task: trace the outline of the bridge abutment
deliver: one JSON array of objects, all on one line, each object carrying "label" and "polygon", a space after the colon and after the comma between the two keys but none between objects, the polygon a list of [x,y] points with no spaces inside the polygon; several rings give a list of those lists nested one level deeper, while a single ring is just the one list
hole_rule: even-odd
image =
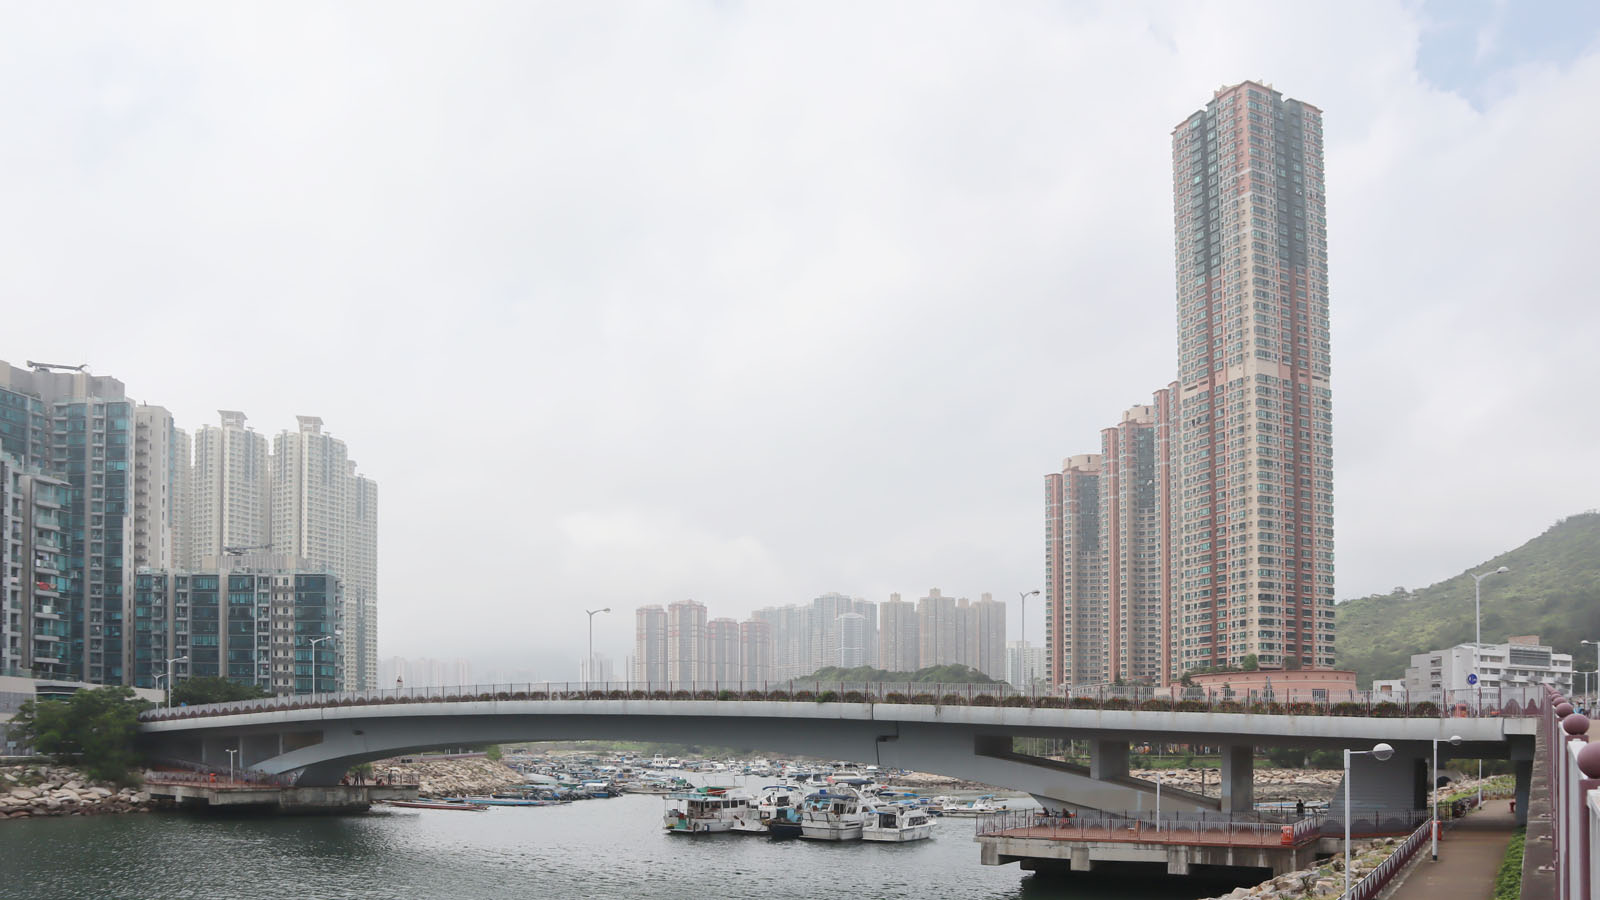
[{"label": "bridge abutment", "polygon": [[1233,812],[1248,812],[1254,808],[1253,745],[1227,745],[1222,748],[1221,761],[1221,810]]}]

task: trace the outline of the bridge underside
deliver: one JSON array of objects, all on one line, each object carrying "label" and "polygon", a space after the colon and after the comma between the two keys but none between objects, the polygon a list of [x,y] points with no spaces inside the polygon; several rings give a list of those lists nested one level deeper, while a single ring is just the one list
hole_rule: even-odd
[{"label": "bridge underside", "polygon": [[[842,759],[944,775],[1030,793],[1048,809],[1140,811],[1155,807],[1157,785],[1129,776],[1129,742],[1149,740],[1222,746],[1222,801],[1163,786],[1159,801],[1164,812],[1252,809],[1252,744],[1313,747],[1351,746],[1361,740],[1335,730],[1355,727],[1356,720],[1324,720],[1281,735],[1227,733],[1211,716],[1091,713],[962,709],[941,712],[864,704],[672,703],[667,711],[655,704],[553,703],[506,703],[472,702],[360,708],[337,707],[194,718],[145,725],[144,738],[155,755],[211,765],[226,765],[228,748],[237,750],[240,765],[271,774],[293,774],[303,786],[334,785],[354,764],[445,747],[562,740],[620,740],[745,747],[776,753]],[[1413,808],[1427,742],[1396,736],[1397,759],[1364,783],[1384,789],[1365,798],[1370,804]],[[1086,767],[1014,753],[1014,738],[1087,740],[1092,762]],[[1484,737],[1452,751],[1455,756],[1504,757],[1509,751],[1507,740],[1491,741]],[[1436,723],[1391,723],[1380,726],[1424,733]],[[1172,725],[1193,722],[1210,730]]]}]

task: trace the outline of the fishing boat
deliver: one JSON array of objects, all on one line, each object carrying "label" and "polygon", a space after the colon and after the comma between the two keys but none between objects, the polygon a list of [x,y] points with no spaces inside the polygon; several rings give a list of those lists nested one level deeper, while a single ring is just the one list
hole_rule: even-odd
[{"label": "fishing boat", "polygon": [[455,802],[486,806],[529,807],[551,805],[551,801],[532,799],[491,796],[468,796],[457,798],[446,798],[447,802]]},{"label": "fishing boat", "polygon": [[419,800],[415,801],[397,800],[386,801],[388,806],[406,808],[468,811],[487,811],[489,806],[457,800],[446,799],[441,801],[435,801]]},{"label": "fishing boat", "polygon": [[844,841],[861,840],[864,816],[863,802],[859,793],[852,789],[820,791],[807,796],[802,809],[801,823],[802,827],[801,837],[810,840]]},{"label": "fishing boat", "polygon": [[904,842],[932,838],[933,820],[926,810],[913,803],[903,802],[881,803],[871,806],[865,813],[861,837],[865,841],[890,842]]},{"label": "fishing boat", "polygon": [[967,803],[951,802],[944,805],[942,809],[942,814],[948,816],[955,816],[974,817],[987,813],[1005,810],[1009,808],[1005,800],[996,800],[993,794],[981,796]]},{"label": "fishing boat", "polygon": [[801,807],[804,801],[804,793],[792,785],[771,785],[762,789],[751,802],[756,816],[739,821],[732,830],[744,833],[766,834],[776,837],[789,837],[800,836],[802,830]]},{"label": "fishing boat", "polygon": [[724,833],[734,830],[735,824],[755,819],[757,814],[751,803],[753,798],[746,792],[737,788],[709,786],[690,791],[678,791],[668,795],[666,812],[663,818],[663,825],[669,833],[682,834]]}]

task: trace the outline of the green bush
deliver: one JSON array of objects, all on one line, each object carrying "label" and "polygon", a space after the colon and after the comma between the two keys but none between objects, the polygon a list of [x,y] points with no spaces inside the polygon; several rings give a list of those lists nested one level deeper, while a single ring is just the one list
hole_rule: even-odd
[{"label": "green bush", "polygon": [[970,705],[982,707],[994,707],[1000,705],[1000,699],[992,694],[983,694],[974,696],[971,700]]},{"label": "green bush", "polygon": [[1096,699],[1092,697],[1082,696],[1077,696],[1071,698],[1068,702],[1069,707],[1073,709],[1098,709],[1099,705]]},{"label": "green bush", "polygon": [[722,689],[716,695],[716,699],[720,701],[730,701],[740,699],[740,695],[737,691],[726,689]]},{"label": "green bush", "polygon": [[697,700],[713,700],[717,699],[717,692],[710,690],[701,690],[695,693],[694,698]]},{"label": "green bush", "polygon": [[843,702],[852,703],[860,703],[869,702],[867,696],[860,691],[853,690],[845,692],[842,698]]},{"label": "green bush", "polygon": [[1509,843],[1501,865],[1497,873],[1494,887],[1493,900],[1519,900],[1521,893],[1522,872],[1525,842],[1525,828],[1518,828]]},{"label": "green bush", "polygon": [[1215,711],[1221,713],[1241,713],[1245,711],[1244,705],[1239,701],[1230,699],[1226,699],[1217,703],[1214,708]]},{"label": "green bush", "polygon": [[1431,701],[1422,701],[1411,705],[1410,712],[1411,716],[1416,717],[1425,717],[1436,718],[1440,716],[1440,709],[1438,705]]},{"label": "green bush", "polygon": [[1038,699],[1036,703],[1036,708],[1055,709],[1063,709],[1067,708],[1067,702],[1065,698],[1052,696]]},{"label": "green bush", "polygon": [[767,700],[778,701],[788,701],[792,698],[788,692],[781,690],[772,690],[767,695]]},{"label": "green bush", "polygon": [[1330,709],[1331,715],[1345,717],[1358,717],[1367,715],[1366,707],[1363,704],[1352,701],[1342,701],[1332,705]]},{"label": "green bush", "polygon": [[793,698],[794,700],[800,702],[811,702],[815,700],[816,695],[812,691],[806,690],[795,691]]},{"label": "green bush", "polygon": [[1026,707],[1030,705],[1028,696],[1023,695],[1008,695],[1002,699],[1001,704],[1002,706],[1011,708]]},{"label": "green bush", "polygon": [[23,703],[9,724],[9,733],[14,738],[31,745],[36,752],[48,755],[60,763],[80,766],[92,779],[128,785],[137,783],[139,776],[132,770],[139,760],[135,745],[139,713],[151,706],[149,702],[137,698],[131,688],[122,685],[80,690],[65,699],[31,700]]},{"label": "green bush", "polygon": [[968,698],[964,695],[953,693],[946,693],[940,700],[940,705],[959,706],[963,706],[968,705]]},{"label": "green bush", "polygon": [[1210,708],[1206,701],[1197,699],[1185,699],[1179,701],[1176,705],[1175,710],[1183,712],[1207,712]]},{"label": "green bush", "polygon": [[937,703],[937,699],[932,693],[918,693],[910,698],[910,703],[921,705],[933,705]]},{"label": "green bush", "polygon": [[672,692],[669,699],[680,701],[693,699],[693,696],[690,691],[681,689]]},{"label": "green bush", "polygon": [[1405,710],[1398,704],[1391,702],[1380,702],[1373,707],[1371,715],[1375,717],[1386,718],[1400,718],[1405,717]]},{"label": "green bush", "polygon": [[1105,700],[1101,708],[1105,710],[1131,710],[1133,707],[1133,702],[1127,698],[1119,697],[1113,697]]},{"label": "green bush", "polygon": [[1145,711],[1171,711],[1174,705],[1170,699],[1158,698],[1154,698],[1143,701],[1138,708]]},{"label": "green bush", "polygon": [[752,689],[745,692],[744,699],[749,700],[760,700],[767,699],[763,692],[759,690]]},{"label": "green bush", "polygon": [[816,698],[817,703],[839,702],[841,696],[835,691],[830,689],[821,692]]},{"label": "green bush", "polygon": [[882,702],[889,704],[906,704],[910,702],[910,698],[906,694],[898,692],[890,692],[884,696]]}]

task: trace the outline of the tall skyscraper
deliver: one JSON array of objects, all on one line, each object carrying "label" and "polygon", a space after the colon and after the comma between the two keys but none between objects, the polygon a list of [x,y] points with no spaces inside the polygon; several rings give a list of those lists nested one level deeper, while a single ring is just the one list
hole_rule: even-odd
[{"label": "tall skyscraper", "polygon": [[805,677],[816,671],[812,650],[812,606],[789,605],[781,607],[759,609],[752,615],[755,620],[767,622],[772,631],[774,646],[773,677],[778,680],[787,680]]},{"label": "tall skyscraper", "polygon": [[1005,642],[1006,628],[1006,607],[1003,601],[995,601],[990,593],[983,593],[978,601],[971,605],[971,616],[972,636],[970,654],[965,664],[993,678],[1003,680],[1007,675]]},{"label": "tall skyscraper", "polygon": [[283,431],[274,439],[270,467],[270,542],[274,553],[287,553],[327,567],[344,585],[341,640],[347,660],[342,678],[345,689],[377,688],[376,595],[376,483],[357,474],[344,441],[323,432],[321,418],[299,415],[297,431]]},{"label": "tall skyscraper", "polygon": [[903,600],[898,593],[890,594],[889,601],[879,605],[879,646],[877,667],[893,672],[913,672],[920,668],[920,644],[918,620],[915,603]]},{"label": "tall skyscraper", "polygon": [[959,625],[956,598],[944,596],[939,588],[932,588],[927,595],[917,601],[919,640],[919,658],[923,667],[953,664],[958,662],[962,654],[961,630]]},{"label": "tall skyscraper", "polygon": [[708,682],[710,674],[706,632],[707,614],[705,606],[692,599],[671,603],[667,609],[667,675],[670,685],[687,687]]},{"label": "tall skyscraper", "polygon": [[70,485],[63,479],[53,478],[24,465],[8,452],[0,451],[0,670],[31,672],[43,677],[71,678],[67,670],[68,644],[72,635],[65,599],[66,545],[64,535],[64,511],[69,507]]},{"label": "tall skyscraper", "polygon": [[636,638],[631,679],[636,682],[665,687],[668,681],[667,659],[668,655],[668,613],[659,605],[645,605],[636,609]]},{"label": "tall skyscraper", "polygon": [[1179,523],[1178,641],[1182,668],[1236,663],[1253,654],[1262,665],[1333,666],[1334,551],[1328,277],[1321,111],[1249,80],[1216,91],[1212,101],[1173,129],[1172,148],[1177,273],[1181,495]]},{"label": "tall skyscraper", "polygon": [[739,624],[735,619],[724,617],[711,619],[705,624],[707,659],[707,680],[718,685],[737,685],[742,677],[740,634]]},{"label": "tall skyscraper", "polygon": [[[181,558],[181,567],[198,570],[205,558],[222,556],[229,547],[249,552],[274,550],[269,522],[271,498],[269,474],[269,440],[246,426],[243,411],[219,410],[220,425],[203,425],[193,433],[193,458],[188,470],[187,513],[187,546]],[[286,548],[278,552],[297,552]]]},{"label": "tall skyscraper", "polygon": [[1155,405],[1141,405],[1127,409],[1118,425],[1102,430],[1102,469],[1099,481],[1099,508],[1107,623],[1102,646],[1092,649],[1106,657],[1104,667],[1113,680],[1152,684],[1165,683],[1166,671],[1162,636],[1167,620],[1162,574],[1165,545],[1159,501],[1165,494],[1157,484]]},{"label": "tall skyscraper", "polygon": [[134,566],[171,569],[182,554],[175,546],[175,516],[179,482],[187,476],[187,457],[180,460],[178,456],[181,446],[171,413],[163,407],[140,404],[134,411],[135,431],[133,469],[133,546]]},{"label": "tall skyscraper", "polygon": [[1109,680],[1109,670],[1099,648],[1103,646],[1109,618],[1102,600],[1104,579],[1100,537],[1099,486],[1102,460],[1098,454],[1082,454],[1065,459],[1061,472],[1046,475],[1046,535],[1045,622],[1047,675],[1054,686],[1099,683]]},{"label": "tall skyscraper", "polygon": [[747,684],[759,685],[774,678],[774,644],[771,627],[768,621],[753,618],[740,624],[741,679]]}]

